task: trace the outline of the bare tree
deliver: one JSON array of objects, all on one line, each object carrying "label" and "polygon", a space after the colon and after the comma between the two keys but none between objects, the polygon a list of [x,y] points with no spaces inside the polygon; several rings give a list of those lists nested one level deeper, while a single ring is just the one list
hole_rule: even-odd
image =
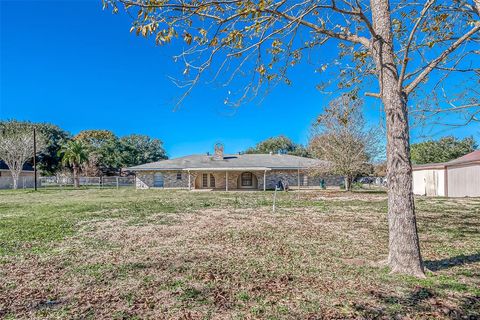
[{"label": "bare tree", "polygon": [[[474,56],[478,54],[478,41],[480,0],[456,1],[436,1],[378,0],[362,1],[310,0],[306,1],[272,0],[198,0],[194,1],[176,0],[104,0],[104,7],[113,7],[113,12],[118,12],[118,6],[122,4],[134,19],[131,31],[146,37],[154,37],[157,44],[169,43],[180,37],[185,43],[185,49],[173,59],[182,64],[184,79],[175,83],[186,88],[185,96],[203,79],[209,82],[220,82],[228,93],[224,103],[241,102],[281,82],[290,83],[288,71],[304,58],[319,72],[330,69],[337,74],[331,78],[339,89],[359,89],[360,85],[369,83],[380,91],[366,94],[381,99],[386,119],[388,181],[389,265],[393,271],[423,277],[424,273],[418,237],[412,189],[412,171],[410,159],[409,115],[408,100],[415,101],[419,86],[432,81],[441,82],[453,73],[464,71],[464,76],[476,72]],[[318,49],[333,40],[338,42],[338,59],[323,61],[324,51]],[[328,85],[328,81],[317,86],[322,89]],[[463,110],[479,110],[475,106]],[[240,81],[246,84],[240,90]],[[213,73],[206,72],[213,66]],[[426,92],[432,92],[427,85]]]},{"label": "bare tree", "polygon": [[[5,162],[9,169],[13,180],[13,189],[17,189],[19,177],[26,162],[32,159],[34,155],[34,143],[33,130],[34,126],[13,121],[2,122],[0,129],[0,158]],[[41,152],[45,144],[43,138],[37,134],[37,153]]]},{"label": "bare tree", "polygon": [[379,135],[378,130],[367,127],[362,113],[362,107],[363,101],[358,99],[353,99],[346,94],[330,102],[323,112],[312,126],[312,134],[309,144],[309,151],[318,158],[329,162],[330,166],[326,168],[319,168],[319,170],[326,170],[330,173],[340,175],[344,177],[345,188],[347,191],[351,190],[351,185],[355,177],[365,171],[366,165],[372,160],[378,156],[381,150]]}]

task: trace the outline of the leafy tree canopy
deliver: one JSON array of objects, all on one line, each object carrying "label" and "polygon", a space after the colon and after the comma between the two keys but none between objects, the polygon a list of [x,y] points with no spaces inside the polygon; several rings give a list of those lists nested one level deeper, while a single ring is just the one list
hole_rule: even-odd
[{"label": "leafy tree canopy", "polygon": [[73,139],[81,141],[84,143],[93,148],[101,148],[110,141],[117,139],[117,138],[113,132],[108,130],[83,130],[77,134]]},{"label": "leafy tree canopy", "polygon": [[38,168],[43,174],[48,175],[52,175],[61,169],[61,159],[58,154],[58,152],[63,144],[68,141],[71,137],[70,133],[66,131],[55,125],[47,123],[40,123],[35,125],[39,132],[45,139],[45,148],[38,156],[37,160]]},{"label": "leafy tree canopy", "polygon": [[112,132],[108,130],[84,130],[75,136],[75,140],[83,142],[89,150],[89,171],[104,174],[111,173],[121,168],[166,159],[167,155],[163,147],[163,143],[160,139],[151,138],[145,135],[133,134],[119,138]]},{"label": "leafy tree canopy", "polygon": [[420,164],[444,162],[450,161],[469,153],[475,150],[478,146],[474,138],[472,137],[468,137],[461,140],[452,136],[448,136],[437,140],[430,140],[414,144],[411,147],[411,156],[413,164]]},{"label": "leafy tree canopy", "polygon": [[[143,135],[133,134],[119,138],[110,130],[83,130],[74,137],[68,132],[53,124],[47,123],[36,123],[25,121],[5,120],[0,122],[0,131],[13,134],[31,134],[33,146],[33,129],[37,129],[37,167],[43,175],[54,175],[66,165],[71,166],[71,164],[62,163],[62,156],[67,147],[75,147],[78,152],[81,148],[83,153],[78,165],[83,174],[92,175],[111,173],[117,173],[117,170],[123,167],[132,166],[168,158],[161,140]],[[33,158],[28,158],[26,163],[32,163]],[[69,144],[74,140],[79,144]]]},{"label": "leafy tree canopy", "polygon": [[119,145],[119,139],[114,133],[108,130],[83,130],[74,137],[74,140],[82,142],[88,150],[91,157],[95,158],[96,165],[101,172],[106,173],[122,166],[122,162]]},{"label": "leafy tree canopy", "polygon": [[132,135],[125,136],[120,139],[120,143],[122,166],[131,166],[157,161],[168,158],[163,147],[163,142],[160,140],[155,138],[151,138],[145,135],[131,134]]},{"label": "leafy tree canopy", "polygon": [[294,143],[292,140],[285,136],[281,135],[280,136],[274,137],[269,138],[256,144],[256,146],[250,148],[245,151],[245,153],[250,154],[267,154],[271,152],[274,153],[287,154],[307,157],[310,156],[307,150],[303,145]]}]

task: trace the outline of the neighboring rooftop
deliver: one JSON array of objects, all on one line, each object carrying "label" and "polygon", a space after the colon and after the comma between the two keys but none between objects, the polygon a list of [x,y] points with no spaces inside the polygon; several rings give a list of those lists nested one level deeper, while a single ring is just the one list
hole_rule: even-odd
[{"label": "neighboring rooftop", "polygon": [[465,164],[473,162],[480,162],[480,150],[476,150],[472,152],[456,159],[452,160],[448,162],[438,163],[431,163],[418,165],[414,165],[413,168],[416,169],[441,169],[451,165]]},{"label": "neighboring rooftop", "polygon": [[198,169],[245,169],[245,168],[262,170],[269,169],[302,169],[321,166],[328,163],[324,161],[291,155],[279,154],[233,154],[231,155],[224,155],[220,159],[210,155],[193,155],[155,162],[145,164],[127,168],[127,170],[137,171],[150,170],[175,170]]},{"label": "neighboring rooftop", "polygon": [[480,161],[480,150],[476,150],[472,152],[456,159],[448,162],[447,165],[452,164],[456,164],[467,163],[471,162]]}]

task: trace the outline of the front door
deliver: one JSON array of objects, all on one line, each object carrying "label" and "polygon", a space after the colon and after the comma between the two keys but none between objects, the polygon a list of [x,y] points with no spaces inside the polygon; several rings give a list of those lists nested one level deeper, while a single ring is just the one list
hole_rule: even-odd
[{"label": "front door", "polygon": [[253,187],[253,176],[251,172],[243,172],[241,176],[241,186],[247,188]]},{"label": "front door", "polygon": [[216,184],[215,178],[213,174],[205,173],[203,173],[201,177],[201,184],[202,188],[215,188]]}]

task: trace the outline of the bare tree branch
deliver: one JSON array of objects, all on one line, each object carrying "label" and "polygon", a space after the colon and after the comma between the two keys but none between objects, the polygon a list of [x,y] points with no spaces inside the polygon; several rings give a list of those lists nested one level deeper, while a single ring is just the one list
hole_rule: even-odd
[{"label": "bare tree branch", "polygon": [[[369,47],[370,42],[367,38],[363,37],[353,34],[343,34],[334,32],[330,30],[325,29],[314,24],[310,22],[301,19],[297,22],[317,32],[328,36],[334,38],[341,40],[354,42],[355,43],[361,44],[366,47]],[[285,13],[277,11],[271,10],[265,10],[269,13],[275,15],[280,16],[290,21],[295,21],[296,18]]]},{"label": "bare tree branch", "polygon": [[460,38],[444,51],[435,59],[430,62],[426,67],[410,84],[405,87],[404,91],[407,96],[423,81],[432,70],[436,68],[438,64],[439,64],[451,53],[457,49],[460,45],[469,40],[469,38],[480,30],[480,21],[477,21],[474,27]]},{"label": "bare tree branch", "polygon": [[401,63],[401,69],[399,77],[399,89],[400,91],[403,85],[403,82],[409,58],[408,57],[410,51],[410,47],[411,45],[416,32],[420,24],[429,8],[432,6],[435,1],[436,0],[428,0],[425,4],[425,5],[412,29],[408,38],[406,47],[404,51],[404,57]]}]

